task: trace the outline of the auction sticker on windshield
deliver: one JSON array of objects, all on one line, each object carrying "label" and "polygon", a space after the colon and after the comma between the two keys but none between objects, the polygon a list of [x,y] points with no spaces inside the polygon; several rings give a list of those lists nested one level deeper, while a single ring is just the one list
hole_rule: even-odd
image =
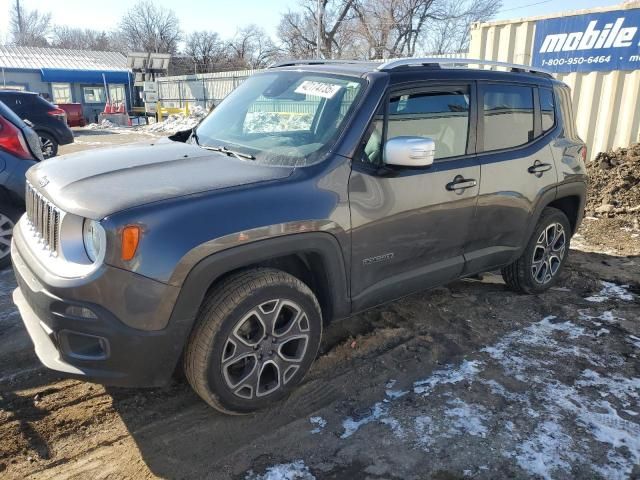
[{"label": "auction sticker on windshield", "polygon": [[328,83],[313,81],[304,81],[295,89],[295,93],[321,97],[329,99],[333,97],[342,87],[339,85]]}]

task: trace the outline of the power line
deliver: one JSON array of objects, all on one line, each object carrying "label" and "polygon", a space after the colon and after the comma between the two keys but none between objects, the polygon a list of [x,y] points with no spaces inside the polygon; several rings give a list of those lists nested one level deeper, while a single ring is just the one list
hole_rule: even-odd
[{"label": "power line", "polygon": [[506,9],[502,9],[496,13],[501,13],[510,11],[517,10],[529,7],[544,4],[549,3],[553,0],[545,0],[537,2],[523,5]]}]

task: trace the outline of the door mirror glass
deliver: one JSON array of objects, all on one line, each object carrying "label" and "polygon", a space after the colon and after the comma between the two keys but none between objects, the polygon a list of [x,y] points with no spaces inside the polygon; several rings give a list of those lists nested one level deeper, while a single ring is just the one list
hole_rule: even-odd
[{"label": "door mirror glass", "polygon": [[386,143],[384,149],[384,162],[389,165],[421,167],[429,166],[433,164],[435,156],[435,142],[430,138],[407,136],[399,136],[389,139]]}]

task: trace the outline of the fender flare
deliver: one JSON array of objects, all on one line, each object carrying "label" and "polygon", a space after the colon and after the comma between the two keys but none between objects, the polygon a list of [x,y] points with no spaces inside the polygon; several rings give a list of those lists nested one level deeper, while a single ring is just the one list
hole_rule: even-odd
[{"label": "fender flare", "polygon": [[168,324],[176,328],[184,327],[184,336],[190,331],[207,292],[212,285],[225,274],[243,267],[262,262],[285,255],[313,253],[319,255],[323,266],[326,285],[329,290],[330,303],[328,312],[323,312],[326,319],[343,318],[350,314],[351,306],[346,267],[340,245],[334,236],[325,232],[309,232],[286,235],[264,240],[260,240],[214,253],[202,259],[189,272],[182,286]]},{"label": "fender flare", "polygon": [[46,127],[38,126],[33,128],[34,131],[39,135],[41,132],[46,134],[50,136],[55,140],[58,145],[60,144],[60,140],[57,134],[55,133],[51,130]]},{"label": "fender flare", "polygon": [[[580,199],[578,209],[576,223],[576,231],[579,226],[584,215],[584,208],[586,200],[586,184],[581,181],[573,181],[558,185],[553,188],[546,191],[541,195],[534,210],[528,227],[526,239],[530,238],[542,214],[543,210],[556,200],[571,196],[576,196]],[[518,256],[521,254],[525,247],[519,251]]]}]

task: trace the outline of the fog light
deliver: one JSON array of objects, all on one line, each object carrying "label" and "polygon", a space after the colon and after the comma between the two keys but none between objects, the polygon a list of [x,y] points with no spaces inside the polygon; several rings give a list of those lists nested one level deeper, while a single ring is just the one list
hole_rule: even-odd
[{"label": "fog light", "polygon": [[109,342],[104,338],[72,331],[62,330],[58,336],[62,351],[68,356],[85,360],[105,360],[109,355]]},{"label": "fog light", "polygon": [[93,311],[88,308],[80,306],[70,305],[65,308],[65,314],[72,316],[79,317],[87,319],[97,319],[97,315]]}]

